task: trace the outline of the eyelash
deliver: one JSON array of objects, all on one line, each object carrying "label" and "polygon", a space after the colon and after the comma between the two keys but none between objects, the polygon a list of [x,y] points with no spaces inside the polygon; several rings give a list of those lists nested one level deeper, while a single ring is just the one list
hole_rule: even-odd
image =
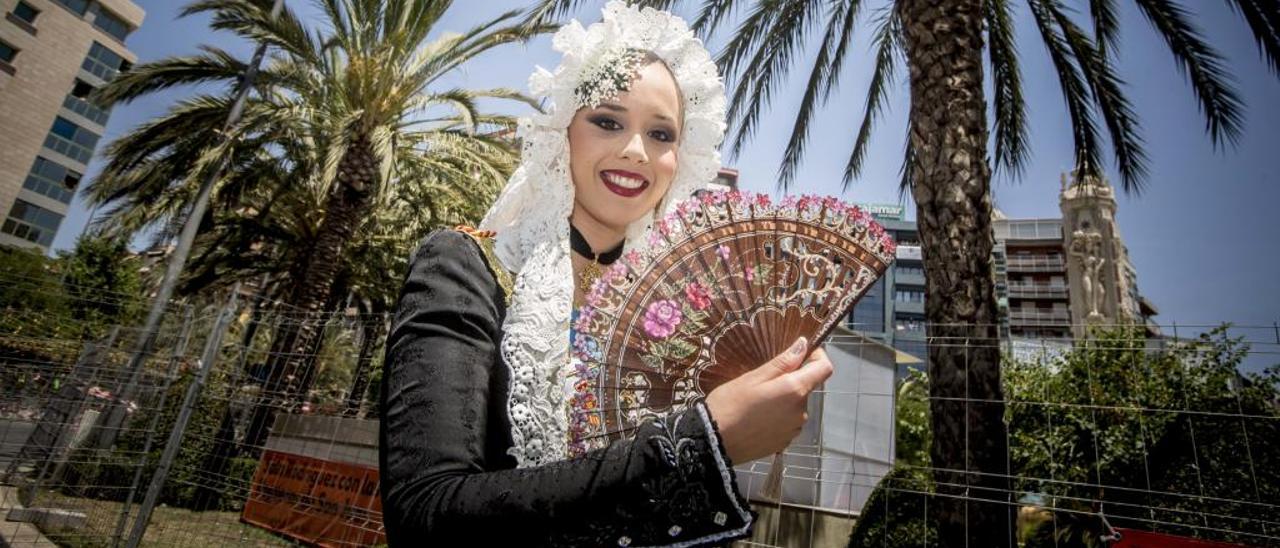
[{"label": "eyelash", "polygon": [[[593,124],[607,131],[614,131],[622,129],[621,124],[611,118],[604,116],[601,116],[590,119]],[[664,143],[668,143],[674,140],[669,132],[665,130],[654,130],[649,133],[650,137]]]}]

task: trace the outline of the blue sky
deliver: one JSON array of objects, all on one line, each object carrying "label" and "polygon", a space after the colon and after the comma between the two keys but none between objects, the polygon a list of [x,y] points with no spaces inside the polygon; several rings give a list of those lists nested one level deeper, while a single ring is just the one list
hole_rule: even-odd
[{"label": "blue sky", "polygon": [[[1130,2],[1122,2],[1122,47],[1118,49],[1119,72],[1127,79],[1129,95],[1140,117],[1150,159],[1150,173],[1144,194],[1119,197],[1119,225],[1139,274],[1139,289],[1161,309],[1161,324],[1204,325],[1227,321],[1266,328],[1244,332],[1249,338],[1279,344],[1272,324],[1280,319],[1280,256],[1276,242],[1280,232],[1280,161],[1280,80],[1267,69],[1242,19],[1220,2],[1184,1],[1197,15],[1196,22],[1227,58],[1246,108],[1244,131],[1237,147],[1215,150],[1207,136],[1194,97],[1161,41]],[[866,32],[852,51],[839,90],[811,130],[811,144],[792,191],[836,195],[858,202],[898,202],[897,179],[906,128],[908,99],[905,81],[900,78],[870,148],[865,173],[847,191],[841,188],[841,176],[860,116],[870,71],[871,46]],[[1071,166],[1071,142],[1068,120],[1054,74],[1025,9],[1018,15],[1019,40],[1029,111],[1032,157],[1019,182],[998,174],[993,182],[996,205],[1012,218],[1058,217],[1059,174]],[[215,44],[247,58],[252,47],[230,35],[209,31],[204,18],[175,18],[183,2],[172,0],[135,0],[147,11],[146,23],[127,40],[142,62],[193,52],[200,43]],[[779,92],[752,142],[738,159],[726,158],[726,164],[739,169],[744,190],[773,192],[775,173],[792,125],[808,65],[798,63],[788,86]],[[526,88],[526,79],[535,65],[553,68],[558,61],[547,36],[522,45],[490,51],[441,83],[445,86]],[[181,87],[115,109],[108,127],[106,141],[161,113],[174,101],[195,91]],[[441,31],[462,31],[509,9],[526,7],[528,1],[457,2],[440,26]],[[89,215],[77,198],[54,243],[55,250],[71,246]],[[307,0],[287,0],[287,5],[309,19],[317,13]],[[583,21],[597,20],[600,1],[579,11]],[[685,1],[681,11],[687,15],[699,3]],[[1267,362],[1280,362],[1280,355],[1257,356]],[[1280,353],[1280,344],[1254,348]],[[518,114],[521,107],[501,107]],[[96,159],[88,175],[98,171]]]}]

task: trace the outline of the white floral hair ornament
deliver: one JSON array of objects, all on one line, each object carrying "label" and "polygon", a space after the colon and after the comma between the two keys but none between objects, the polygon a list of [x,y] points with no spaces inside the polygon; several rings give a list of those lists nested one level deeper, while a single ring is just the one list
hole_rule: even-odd
[{"label": "white floral hair ornament", "polygon": [[528,82],[533,94],[549,99],[547,111],[521,120],[518,135],[523,140],[522,161],[480,226],[497,232],[495,249],[503,268],[518,274],[503,328],[501,354],[511,373],[508,407],[513,445],[509,452],[523,468],[568,458],[566,380],[569,374],[569,321],[572,310],[573,280],[568,243],[568,219],[572,210],[574,191],[570,173],[567,129],[577,109],[613,97],[629,86],[642,55],[650,53],[666,63],[683,95],[683,116],[676,174],[669,191],[654,212],[633,223],[627,230],[627,243],[638,242],[654,222],[714,179],[721,164],[718,151],[725,129],[725,97],[723,84],[710,54],[681,18],[650,8],[640,9],[615,0],[605,6],[602,20],[586,28],[573,20],[556,33],[552,47],[563,54],[562,63],[553,73],[538,67]]}]

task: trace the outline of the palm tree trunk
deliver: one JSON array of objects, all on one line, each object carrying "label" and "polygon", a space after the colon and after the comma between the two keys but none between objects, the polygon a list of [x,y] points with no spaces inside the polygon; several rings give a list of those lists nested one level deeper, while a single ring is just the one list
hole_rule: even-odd
[{"label": "palm tree trunk", "polygon": [[305,370],[323,328],[322,317],[334,280],[338,272],[345,243],[350,240],[370,206],[372,193],[377,181],[377,167],[370,142],[366,136],[360,135],[352,139],[339,165],[337,179],[329,196],[315,243],[300,276],[294,279],[289,304],[294,307],[295,320],[282,323],[273,341],[268,359],[268,376],[246,432],[245,445],[253,452],[262,447],[277,410],[291,410],[300,404],[314,376]]},{"label": "palm tree trunk", "polygon": [[374,351],[386,332],[386,320],[382,314],[377,314],[365,319],[362,323],[362,338],[355,370],[350,391],[347,397],[345,408],[345,415],[354,417],[359,415],[368,388]]},{"label": "palm tree trunk", "polygon": [[986,145],[988,138],[983,79],[982,0],[900,0],[897,4],[903,24],[911,97],[909,144],[914,157],[909,166],[926,271],[926,315],[929,325],[930,420],[933,434],[931,459],[937,491],[932,517],[944,546],[1013,546],[1013,506],[1009,494],[1007,442],[996,330],[997,312],[991,264],[993,243],[990,179]]}]

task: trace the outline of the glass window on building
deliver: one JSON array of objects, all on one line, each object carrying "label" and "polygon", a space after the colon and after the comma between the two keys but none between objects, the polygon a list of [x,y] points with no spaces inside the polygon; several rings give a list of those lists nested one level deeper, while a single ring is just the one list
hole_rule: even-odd
[{"label": "glass window on building", "polygon": [[38,244],[47,247],[52,243],[55,234],[64,216],[22,200],[18,198],[14,204],[7,218],[0,227],[0,231]]},{"label": "glass window on building", "polygon": [[89,5],[89,0],[54,0],[59,4],[76,14],[82,16],[87,12]]},{"label": "glass window on building", "polygon": [[70,93],[63,103],[64,107],[104,127],[109,119],[110,111],[101,107],[89,99],[90,96],[95,89],[92,85],[77,78]]},{"label": "glass window on building", "polygon": [[850,318],[849,327],[854,330],[869,333],[882,333],[886,331],[884,310],[885,286],[884,277],[874,283],[855,306]]},{"label": "glass window on building", "polygon": [[93,9],[94,13],[93,25],[107,34],[123,42],[131,31],[130,26],[124,20],[102,7],[101,4],[95,4]]},{"label": "glass window on building", "polygon": [[19,1],[13,9],[11,13],[19,19],[29,24],[34,25],[38,16],[40,11],[29,4],[27,2]]},{"label": "glass window on building", "polygon": [[82,178],[82,174],[43,157],[37,157],[24,183],[24,188],[53,199],[65,204],[69,204]]},{"label": "glass window on building", "polygon": [[899,302],[916,302],[923,303],[925,298],[925,291],[918,289],[900,289],[902,288],[896,290],[895,300]]},{"label": "glass window on building", "polygon": [[10,63],[11,64],[20,50],[17,48],[3,41],[0,41],[0,62]]},{"label": "glass window on building", "polygon": [[87,99],[94,90],[95,88],[91,85],[77,78],[71,92],[71,96],[82,99]]},{"label": "glass window on building", "polygon": [[44,146],[82,163],[88,164],[100,136],[58,115],[55,120],[49,134],[46,138]]},{"label": "glass window on building", "polygon": [[129,69],[132,65],[121,56],[95,41],[82,64],[82,69],[106,81],[113,79],[118,73]]},{"label": "glass window on building", "polygon": [[927,331],[924,317],[915,315],[899,315],[895,317],[895,331],[902,333],[910,333],[923,334]]},{"label": "glass window on building", "polygon": [[915,276],[924,277],[924,270],[923,266],[917,266],[899,265],[895,267],[896,274],[901,275]]}]

